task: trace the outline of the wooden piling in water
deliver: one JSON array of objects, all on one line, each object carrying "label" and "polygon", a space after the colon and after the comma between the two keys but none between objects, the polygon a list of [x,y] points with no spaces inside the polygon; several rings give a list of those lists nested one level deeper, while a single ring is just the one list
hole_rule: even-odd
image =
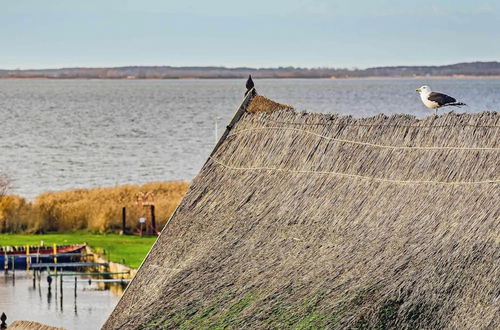
[{"label": "wooden piling in water", "polygon": [[29,273],[31,261],[30,250],[30,246],[28,245],[26,245],[26,269],[27,273]]},{"label": "wooden piling in water", "polygon": [[53,246],[54,262],[55,266],[54,267],[54,272],[57,273],[57,246],[54,242]]},{"label": "wooden piling in water", "polygon": [[12,271],[12,276],[15,277],[15,257],[13,256],[11,257]]},{"label": "wooden piling in water", "polygon": [[8,272],[8,257],[6,251],[4,251],[4,273],[7,274]]},{"label": "wooden piling in water", "polygon": [[51,291],[52,277],[51,278],[50,273],[47,277],[48,287],[48,292],[50,295]]}]

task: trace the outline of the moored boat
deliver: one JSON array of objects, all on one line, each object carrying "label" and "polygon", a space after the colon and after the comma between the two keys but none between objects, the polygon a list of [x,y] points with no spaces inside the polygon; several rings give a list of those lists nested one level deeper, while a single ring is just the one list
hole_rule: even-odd
[{"label": "moored boat", "polygon": [[86,246],[86,244],[78,244],[76,245],[66,245],[44,246],[40,245],[36,246],[0,246],[0,269],[12,269],[12,264],[13,262],[16,269],[27,268],[27,264],[46,263],[51,263],[56,262],[65,263],[75,261],[79,261]]}]

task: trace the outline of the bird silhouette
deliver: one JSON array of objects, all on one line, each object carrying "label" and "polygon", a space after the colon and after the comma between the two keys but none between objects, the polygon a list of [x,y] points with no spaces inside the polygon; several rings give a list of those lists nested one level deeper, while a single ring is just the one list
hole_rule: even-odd
[{"label": "bird silhouette", "polygon": [[[246,96],[249,92],[249,91],[253,89],[255,85],[250,74],[246,82],[246,84],[247,92],[246,90],[245,95]],[[255,94],[255,89],[254,92],[251,94]]]}]

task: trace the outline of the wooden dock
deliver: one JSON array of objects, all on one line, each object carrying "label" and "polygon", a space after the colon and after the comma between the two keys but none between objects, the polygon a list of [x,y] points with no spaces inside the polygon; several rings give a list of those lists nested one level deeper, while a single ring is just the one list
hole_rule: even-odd
[{"label": "wooden dock", "polygon": [[82,282],[91,284],[92,282],[101,283],[128,283],[133,280],[131,279],[76,279],[75,277],[75,280],[62,280],[62,282],[73,283],[78,282]]},{"label": "wooden dock", "polygon": [[32,264],[30,268],[33,269],[57,268],[68,268],[87,267],[95,267],[102,266],[106,267],[110,264],[106,263],[105,263],[83,262],[72,262],[68,263],[38,263]]},{"label": "wooden dock", "polygon": [[72,253],[66,253],[46,254],[40,254],[32,253],[34,254],[24,255],[17,255],[16,254],[15,259],[22,258],[30,258],[35,259],[38,257],[62,257],[67,256],[72,257],[70,256],[80,257],[84,257],[93,256],[93,254]]},{"label": "wooden dock", "polygon": [[127,271],[128,272],[83,272],[63,273],[50,273],[49,275],[54,277],[58,276],[61,277],[72,276],[70,277],[77,276],[100,276],[119,275],[128,275],[131,273]]}]

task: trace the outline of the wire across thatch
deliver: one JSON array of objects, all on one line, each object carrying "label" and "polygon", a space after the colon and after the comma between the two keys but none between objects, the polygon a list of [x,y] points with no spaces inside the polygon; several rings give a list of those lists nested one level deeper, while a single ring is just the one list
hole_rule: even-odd
[{"label": "wire across thatch", "polygon": [[266,327],[393,328],[500,328],[500,300],[500,115],[496,111],[473,114],[448,114],[419,120],[409,115],[379,116],[358,119],[334,115],[302,113],[290,110],[264,111],[244,114],[202,169],[104,328],[201,328],[206,327],[261,328]]}]

